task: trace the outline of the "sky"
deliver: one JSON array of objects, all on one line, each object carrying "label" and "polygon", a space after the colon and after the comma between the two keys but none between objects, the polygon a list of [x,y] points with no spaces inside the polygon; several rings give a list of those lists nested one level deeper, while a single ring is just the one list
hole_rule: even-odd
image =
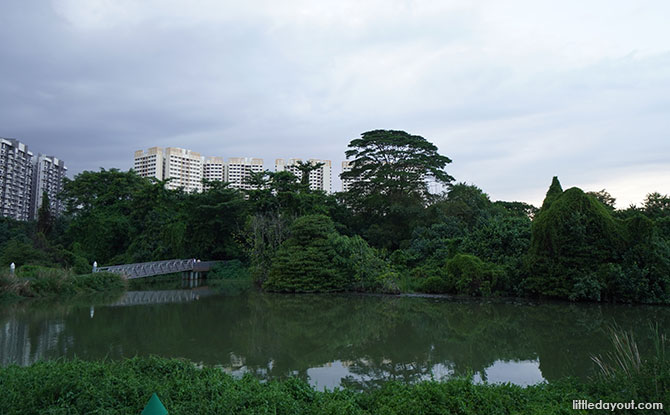
[{"label": "sky", "polygon": [[[0,137],[16,138],[37,152],[65,159],[71,177],[84,170],[132,168],[134,151],[155,146],[188,148],[207,156],[264,158],[267,169],[273,169],[275,158],[332,159],[336,175],[349,142],[370,129],[396,129],[423,136],[453,161],[446,169],[458,181],[478,185],[494,200],[518,200],[540,205],[554,175],[559,177],[564,189],[577,185],[585,191],[605,189],[617,199],[617,206],[640,205],[648,192],[670,193],[670,6],[669,1],[566,0],[446,1],[346,0],[330,1],[112,0],[3,0],[0,4]],[[334,189],[339,190],[339,180],[333,176]]]}]

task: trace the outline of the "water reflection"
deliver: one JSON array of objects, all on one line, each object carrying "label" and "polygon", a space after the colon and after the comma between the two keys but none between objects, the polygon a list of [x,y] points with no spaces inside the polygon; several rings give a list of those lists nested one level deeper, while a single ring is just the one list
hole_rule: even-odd
[{"label": "water reflection", "polygon": [[[169,357],[183,357],[210,365],[216,365],[233,374],[252,373],[264,379],[299,376],[320,387],[350,386],[359,389],[373,387],[389,380],[412,381],[473,373],[476,381],[507,382],[526,385],[567,376],[587,377],[593,367],[589,356],[608,351],[610,346],[604,328],[613,321],[626,329],[634,329],[641,351],[652,349],[648,324],[656,322],[662,327],[670,327],[670,309],[664,307],[557,304],[532,304],[469,302],[450,302],[442,299],[344,295],[272,295],[253,293],[234,295],[213,295],[205,289],[174,291],[119,298],[100,304],[43,305],[39,303],[21,304],[0,308],[0,363],[28,365],[39,359],[76,356],[87,359],[114,358],[153,354]],[[178,300],[167,303],[167,297]]]}]

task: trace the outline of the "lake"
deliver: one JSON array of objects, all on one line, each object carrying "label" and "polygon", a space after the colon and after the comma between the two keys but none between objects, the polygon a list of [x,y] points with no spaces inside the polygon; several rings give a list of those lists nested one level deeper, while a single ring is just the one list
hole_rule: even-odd
[{"label": "lake", "polygon": [[114,359],[143,355],[183,358],[207,365],[214,365],[236,376],[249,372],[266,380],[298,375],[320,389],[348,386],[358,389],[372,387],[389,380],[413,381],[471,374],[477,382],[508,382],[525,385],[571,376],[587,379],[596,369],[590,357],[612,350],[607,331],[612,324],[633,331],[643,356],[653,349],[649,324],[657,324],[662,331],[670,326],[670,307],[529,302],[522,300],[457,300],[435,297],[383,296],[346,294],[324,295],[271,294],[237,290],[224,292],[201,287],[186,290],[134,291],[115,298],[81,298],[69,303],[32,301],[0,306],[0,365],[28,365],[38,360],[77,356],[83,359]]}]

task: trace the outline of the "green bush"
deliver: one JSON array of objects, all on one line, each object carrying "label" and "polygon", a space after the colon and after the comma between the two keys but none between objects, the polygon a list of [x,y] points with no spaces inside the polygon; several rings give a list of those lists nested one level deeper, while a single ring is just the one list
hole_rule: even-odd
[{"label": "green bush", "polygon": [[74,275],[69,278],[69,280],[77,293],[91,292],[120,291],[126,289],[127,283],[125,279],[118,274],[105,272],[97,272],[99,273],[94,273],[79,275]]},{"label": "green bush", "polygon": [[419,287],[419,291],[427,293],[437,294],[453,292],[453,288],[444,278],[434,275],[429,277],[422,280]]},{"label": "green bush", "polygon": [[248,268],[239,260],[222,261],[214,265],[206,275],[207,280],[216,280],[220,279],[231,280],[246,280],[251,278]]},{"label": "green bush", "polygon": [[37,266],[22,266],[17,271],[17,277],[5,276],[0,284],[0,295],[13,295],[27,297],[65,296],[88,293],[115,291],[120,291],[126,289],[127,283],[120,275],[106,272],[78,275],[73,275],[67,270]]},{"label": "green bush", "polygon": [[463,254],[457,254],[451,259],[447,261],[446,266],[448,277],[447,281],[450,287],[454,287],[455,293],[475,296],[490,296],[496,288],[497,281],[503,273],[501,269],[493,264],[487,263],[473,255]]},{"label": "green bush", "polygon": [[359,291],[388,292],[389,290],[394,291],[397,289],[397,281],[395,280],[388,263],[381,258],[377,250],[369,246],[367,242],[357,235],[352,237],[345,236],[334,233],[330,233],[329,241],[335,250],[336,255],[333,259],[334,263],[351,280],[349,289]]},{"label": "green bush", "polygon": [[273,257],[269,275],[263,286],[267,291],[288,292],[322,292],[341,291],[345,290],[350,286],[351,276],[346,275],[345,270],[336,264],[337,253],[330,237],[335,232],[332,220],[324,215],[309,215],[298,218],[291,226],[290,238],[283,242]]}]

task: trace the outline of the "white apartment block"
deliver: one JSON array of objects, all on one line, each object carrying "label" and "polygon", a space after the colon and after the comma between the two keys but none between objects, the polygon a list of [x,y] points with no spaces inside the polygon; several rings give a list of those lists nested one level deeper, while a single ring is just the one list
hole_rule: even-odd
[{"label": "white apartment block", "polygon": [[0,213],[2,216],[18,220],[26,220],[30,219],[30,211],[32,188],[33,162],[32,163],[33,154],[28,149],[26,145],[14,139],[10,139],[0,138]]},{"label": "white apartment block", "polygon": [[[323,162],[322,166],[314,170],[310,171],[308,182],[311,190],[320,190],[328,193],[332,193],[332,164],[330,160],[309,159],[308,162],[313,166]],[[293,158],[286,161],[283,159],[276,159],[275,164],[275,171],[288,171],[292,173],[300,180],[302,179],[302,173],[297,166],[301,159]]]},{"label": "white apartment block", "polygon": [[226,172],[225,179],[230,185],[230,187],[245,190],[249,190],[253,188],[246,182],[252,173],[263,172],[263,159],[257,158],[246,158],[243,157],[239,158],[229,158],[226,167]]},{"label": "white apartment block", "polygon": [[210,181],[225,181],[226,165],[224,161],[223,157],[205,157],[203,164],[203,178]]},{"label": "white apartment block", "polygon": [[134,158],[134,170],[142,177],[152,177],[163,181],[164,173],[164,152],[162,148],[158,147],[153,147],[145,151],[141,150],[135,151]]},{"label": "white apartment block", "polygon": [[204,158],[198,153],[185,149],[174,147],[161,148],[159,147],[151,147],[147,151],[139,150],[134,153],[134,170],[142,177],[151,177],[160,180],[172,179],[166,184],[166,188],[171,189],[183,188],[187,192],[201,192],[203,189],[202,181],[204,176],[203,171]]},{"label": "white apartment block", "polygon": [[[223,182],[226,181],[226,164],[222,157],[205,157],[203,163],[203,179],[209,181],[219,181]],[[206,190],[210,187],[204,186],[204,189]]]},{"label": "white apartment block", "polygon": [[66,176],[67,168],[64,161],[52,156],[47,156],[40,154],[33,161],[33,170],[31,212],[31,218],[38,218],[38,211],[42,205],[42,196],[45,191],[49,199],[49,209],[52,216],[59,216],[64,211],[64,206],[58,195],[63,189],[63,181]]},{"label": "white apartment block", "polygon": [[198,153],[184,149],[172,147],[167,147],[164,152],[164,179],[171,179],[166,186],[169,189],[175,189],[182,188],[187,192],[203,192],[203,157]]}]

